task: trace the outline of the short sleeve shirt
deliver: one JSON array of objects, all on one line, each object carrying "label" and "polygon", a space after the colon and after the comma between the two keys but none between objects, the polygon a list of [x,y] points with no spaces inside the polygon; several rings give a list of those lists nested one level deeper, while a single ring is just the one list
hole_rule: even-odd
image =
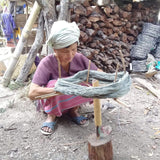
[{"label": "short sleeve shirt", "polygon": [[[53,80],[57,80],[59,77],[58,66],[58,62],[55,56],[53,55],[49,55],[42,59],[37,68],[33,78],[32,82],[40,86],[46,86],[49,81],[55,79]],[[61,76],[62,78],[71,76],[75,74],[80,71],[87,69],[88,69],[89,61],[89,59],[82,54],[80,53],[76,53],[73,59],[70,63],[70,65],[69,72],[66,72],[61,66]],[[93,63],[91,63],[90,68],[90,70],[97,70],[97,68],[95,64]]]}]

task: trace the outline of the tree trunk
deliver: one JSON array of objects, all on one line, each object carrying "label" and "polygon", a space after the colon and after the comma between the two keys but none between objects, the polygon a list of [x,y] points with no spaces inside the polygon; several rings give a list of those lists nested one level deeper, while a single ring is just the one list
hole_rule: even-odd
[{"label": "tree trunk", "polygon": [[69,0],[61,0],[60,5],[60,10],[58,20],[63,20],[70,21],[70,19],[68,19],[69,15],[69,9],[68,11],[69,7]]},{"label": "tree trunk", "polygon": [[40,7],[36,1],[35,1],[32,11],[29,18],[28,19],[24,28],[22,32],[21,38],[20,39],[18,43],[14,52],[14,56],[11,61],[10,64],[7,69],[3,77],[3,84],[6,88],[10,82],[11,77],[13,73],[17,62],[22,52],[28,37],[34,23],[37,18],[38,15],[41,7]]},{"label": "tree trunk", "polygon": [[44,21],[42,13],[42,11],[41,11],[38,22],[38,25],[36,37],[34,42],[29,52],[28,56],[24,65],[16,81],[16,82],[21,84],[25,81],[26,81],[28,75],[33,64],[37,54],[39,50],[42,45],[44,37]]},{"label": "tree trunk", "polygon": [[[45,24],[46,31],[45,36],[46,34],[46,40],[47,40],[50,34],[51,29],[53,22],[55,22],[57,20],[57,16],[55,8],[56,8],[55,5],[55,0],[47,0],[49,1],[44,1],[46,2],[41,4],[43,4],[43,13]],[[49,54],[53,53],[53,49],[50,47],[48,47],[48,54]]]}]

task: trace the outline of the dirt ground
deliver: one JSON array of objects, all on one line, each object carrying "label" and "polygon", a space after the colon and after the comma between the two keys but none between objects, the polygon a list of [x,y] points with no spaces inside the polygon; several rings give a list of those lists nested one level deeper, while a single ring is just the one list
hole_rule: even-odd
[{"label": "dirt ground", "polygon": [[[88,160],[88,137],[95,132],[95,128],[93,116],[93,105],[86,104],[81,107],[81,113],[89,116],[89,126],[85,127],[78,126],[65,117],[58,118],[58,121],[55,133],[50,136],[45,136],[41,134],[40,129],[42,124],[46,117],[43,112],[38,112],[37,113],[35,103],[28,99],[26,95],[27,91],[27,87],[16,90],[11,90],[2,86],[2,77],[0,77],[0,160]],[[137,74],[131,74],[132,80],[132,84],[131,89],[128,94],[120,98],[121,101],[126,104],[126,106],[118,104],[118,103],[111,99],[102,100],[102,127],[110,129],[110,133],[113,149],[114,160],[160,160],[160,102],[157,97],[152,94],[148,89],[143,88],[140,84],[136,82],[136,78],[139,77],[143,79],[145,76]],[[160,92],[160,81],[153,79],[145,79]]]}]

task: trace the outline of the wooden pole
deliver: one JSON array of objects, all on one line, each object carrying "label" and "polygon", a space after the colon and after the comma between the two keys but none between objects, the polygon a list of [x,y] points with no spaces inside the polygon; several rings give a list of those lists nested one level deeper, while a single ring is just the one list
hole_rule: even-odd
[{"label": "wooden pole", "polygon": [[[89,136],[88,140],[88,144],[89,160],[112,160],[113,158],[113,153],[111,140],[110,136],[104,133],[101,134],[100,131],[100,126],[102,125],[101,114],[100,99],[95,99],[97,98],[93,99],[94,107],[94,117],[96,129],[96,134],[93,134]],[[96,80],[93,81],[93,86],[96,87],[100,86],[99,85],[99,82]]]},{"label": "wooden pole", "polygon": [[3,77],[3,86],[7,87],[9,85],[11,77],[13,73],[17,62],[22,52],[25,45],[30,32],[34,23],[37,18],[41,8],[38,4],[37,1],[35,1],[32,11],[26,23],[22,32],[22,34],[14,52],[14,55],[5,73]]},{"label": "wooden pole", "polygon": [[[100,132],[99,134],[100,130],[100,126],[102,125],[101,115],[100,100],[100,99],[95,98],[93,99],[94,109],[94,118],[96,129],[96,134],[98,139],[100,136]],[[98,87],[99,85],[99,81],[98,80],[94,80],[93,83],[93,87]]]}]

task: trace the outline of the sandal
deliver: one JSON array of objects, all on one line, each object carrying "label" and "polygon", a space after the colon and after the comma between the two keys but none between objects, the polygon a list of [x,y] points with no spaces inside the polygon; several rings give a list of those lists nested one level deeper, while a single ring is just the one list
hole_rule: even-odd
[{"label": "sandal", "polygon": [[[82,116],[74,117],[70,117],[72,121],[78,125],[84,126],[88,126],[89,125],[89,121],[88,118],[85,117],[81,115]],[[85,120],[87,121],[83,124],[81,124],[82,119],[83,120]]]},{"label": "sandal", "polygon": [[[53,134],[55,128],[56,122],[44,122],[41,128],[41,133],[45,135],[49,135]],[[45,131],[44,132],[43,127],[47,127],[51,129],[52,131],[51,132],[47,131]]]}]

